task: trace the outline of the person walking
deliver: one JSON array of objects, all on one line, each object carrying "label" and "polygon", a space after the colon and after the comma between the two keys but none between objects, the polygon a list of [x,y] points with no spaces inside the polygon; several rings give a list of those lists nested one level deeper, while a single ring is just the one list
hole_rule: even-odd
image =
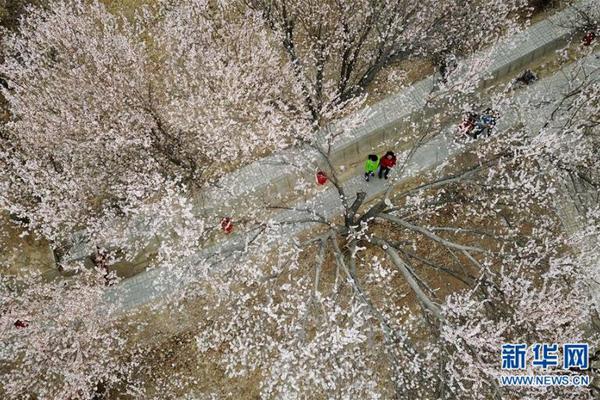
[{"label": "person walking", "polygon": [[364,166],[365,174],[365,179],[368,183],[370,177],[373,176],[375,172],[379,166],[380,161],[378,156],[374,154],[370,154],[367,159]]},{"label": "person walking", "polygon": [[463,115],[463,120],[459,125],[457,131],[459,135],[472,137],[472,132],[475,127],[476,122],[478,117],[474,112],[468,112]]},{"label": "person walking", "polygon": [[489,137],[496,124],[496,117],[497,113],[493,110],[491,108],[487,108],[481,115],[477,121],[473,133],[472,138],[476,139],[480,136],[485,137]]},{"label": "person walking", "polygon": [[392,151],[388,151],[381,159],[380,164],[378,175],[379,179],[383,178],[387,180],[388,179],[388,175],[390,171],[396,164],[397,159],[395,155]]},{"label": "person walking", "polygon": [[538,80],[538,78],[536,74],[532,71],[530,69],[526,69],[520,76],[515,79],[515,84],[519,85],[523,85],[526,86]]}]

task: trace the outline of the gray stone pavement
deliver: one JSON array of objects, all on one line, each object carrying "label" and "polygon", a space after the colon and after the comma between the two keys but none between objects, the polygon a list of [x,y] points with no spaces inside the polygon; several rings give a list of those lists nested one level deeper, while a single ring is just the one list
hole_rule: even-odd
[{"label": "gray stone pavement", "polygon": [[[518,70],[528,62],[553,49],[561,46],[571,34],[572,29],[563,24],[574,13],[570,8],[546,20],[541,21],[503,43],[463,61],[462,69],[486,59],[487,67],[477,71],[479,79],[499,76]],[[293,179],[286,168],[264,168],[264,164],[287,165],[297,162],[301,167],[316,161],[316,154],[305,150],[291,149],[246,166],[234,173],[226,176],[218,183],[221,188],[212,192],[197,205],[205,211],[214,209],[223,214],[229,211],[223,203],[224,196],[229,199],[238,197],[247,199],[261,190],[270,190],[273,182],[278,180],[286,182],[287,190],[291,191],[294,185]],[[366,121],[337,143],[335,151],[343,151],[344,147],[363,141],[368,144],[370,134],[380,128],[397,122],[424,107],[435,84],[436,76],[431,76],[362,112],[367,116]],[[151,302],[178,289],[186,277],[176,274],[169,270],[154,269],[125,280],[107,293],[109,299],[120,302],[123,312]],[[394,179],[396,183],[439,164],[458,148],[451,145],[451,134],[446,132],[437,136],[417,151],[406,171],[407,175]],[[186,263],[193,265],[201,265],[214,259],[244,250],[252,234],[243,235],[233,235],[225,241],[201,250]],[[296,208],[310,207],[325,216],[330,216],[339,211],[341,205],[336,192],[331,189],[317,193],[307,204],[299,203]],[[274,223],[284,222],[281,235],[292,236],[312,226],[308,223],[300,224],[284,223],[288,221],[306,219],[306,213],[289,210],[275,214],[271,218]],[[384,192],[387,183],[377,180],[367,184],[358,176],[344,183],[346,193],[350,196],[365,188],[370,199]],[[547,95],[556,94],[563,76],[558,74],[536,84],[535,88]],[[513,119],[509,111],[499,122],[498,129],[511,124]],[[586,4],[592,4],[594,0],[580,2]],[[228,207],[236,207],[235,202],[231,202]]]},{"label": "gray stone pavement", "polygon": [[[195,213],[217,221],[223,216],[228,215],[238,219],[244,217],[244,212],[251,205],[268,198],[291,195],[298,179],[310,177],[323,162],[315,151],[307,147],[287,149],[245,166],[223,177],[214,188],[195,200]],[[516,73],[529,62],[563,45],[573,32],[572,21],[576,14],[574,7],[570,7],[491,47],[459,62],[459,66],[455,74],[469,74],[483,86],[488,81]],[[331,158],[336,163],[342,161],[346,165],[364,156],[381,145],[386,135],[382,128],[393,126],[402,128],[402,122],[424,109],[436,87],[437,75],[432,75],[324,130],[320,133],[322,142],[327,129],[335,131],[341,126],[351,124],[350,119],[363,118],[364,122],[343,135],[334,145]],[[64,259],[83,259],[93,252],[95,244],[87,242],[85,233],[80,232],[73,237],[73,247]],[[581,0],[575,3],[580,9],[594,5],[598,0]],[[143,216],[139,221],[129,221],[130,224],[144,225]]]},{"label": "gray stone pavement", "polygon": [[[460,62],[457,73],[473,75],[473,79],[483,82],[487,79],[498,78],[517,72],[525,65],[537,58],[563,45],[572,34],[574,29],[568,26],[576,13],[574,8],[570,7],[533,25],[524,31],[511,37],[491,48],[480,52]],[[292,174],[288,168],[265,168],[264,165],[298,165],[308,170],[304,173],[312,173],[319,157],[310,149],[290,149],[246,166],[226,176],[218,183],[219,189],[212,191],[201,202],[203,209],[217,209],[225,211],[224,207],[235,208],[235,201],[230,200],[243,195],[260,193],[268,189],[270,183],[277,181],[285,182],[287,177]],[[436,84],[438,75],[432,75],[358,113],[365,119],[364,123],[351,130],[335,143],[333,159],[336,152],[343,152],[346,148],[357,145],[361,148],[367,148],[372,144],[369,137],[382,128],[395,124],[425,107]],[[579,7],[587,7],[598,0],[585,0],[577,3]],[[357,114],[341,121],[336,126],[351,124],[350,118],[357,119]],[[224,198],[230,199],[228,206],[221,203]],[[377,147],[378,137],[376,142],[372,147]],[[293,186],[292,178],[288,185]],[[311,169],[307,164],[313,164]]]},{"label": "gray stone pavement", "polygon": [[[118,286],[108,292],[109,299],[120,301],[122,311],[130,310],[138,306],[150,303],[181,288],[182,283],[199,271],[218,264],[218,255],[226,255],[244,251],[247,243],[254,237],[252,233],[233,235],[230,239],[201,250],[198,254],[194,255],[186,264],[198,266],[195,270],[189,270],[183,274],[174,274],[168,270],[155,269],[128,279]],[[501,118],[498,122],[497,129],[501,132],[521,124],[526,124],[529,131],[538,132],[554,108],[561,94],[567,92],[571,83],[568,76],[562,71],[538,82],[528,89],[518,92],[515,96],[512,108],[500,109]],[[375,198],[385,192],[389,185],[397,185],[417,175],[441,164],[452,155],[464,150],[464,146],[453,143],[454,127],[449,127],[416,150],[406,167],[402,176],[397,176],[389,181],[374,179],[368,183],[363,180],[362,176],[355,176],[344,184],[345,191],[352,202],[356,193],[363,190],[367,192],[367,199]],[[338,216],[342,208],[336,189],[330,188],[319,193],[307,202],[299,201],[293,207],[297,209],[310,209],[327,217]],[[290,223],[306,219],[310,214],[300,211],[286,210],[271,217],[271,223],[280,224],[281,236],[290,237],[317,225],[315,223]],[[537,118],[531,119],[521,114],[518,104],[531,102],[533,98],[539,104]],[[600,59],[597,54],[587,58],[585,62],[594,67],[600,67]],[[214,263],[210,261],[211,257],[215,259]]]}]

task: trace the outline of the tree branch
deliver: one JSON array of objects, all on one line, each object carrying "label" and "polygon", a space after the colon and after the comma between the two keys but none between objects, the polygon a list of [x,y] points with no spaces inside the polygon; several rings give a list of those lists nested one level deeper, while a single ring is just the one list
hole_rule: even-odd
[{"label": "tree branch", "polygon": [[417,232],[423,235],[431,240],[439,243],[447,247],[452,248],[463,251],[471,251],[484,253],[488,253],[488,251],[477,247],[461,245],[442,238],[436,235],[432,232],[426,229],[412,224],[399,218],[392,216],[388,214],[380,214],[376,217],[384,219],[401,226],[407,229]]}]

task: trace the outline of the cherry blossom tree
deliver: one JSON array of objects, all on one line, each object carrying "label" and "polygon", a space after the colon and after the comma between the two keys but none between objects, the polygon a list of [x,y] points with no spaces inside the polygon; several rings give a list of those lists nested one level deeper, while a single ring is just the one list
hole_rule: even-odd
[{"label": "cherry blossom tree", "polygon": [[[575,178],[588,189],[598,187],[598,75],[581,63],[571,69],[573,89],[552,100],[500,90],[487,96],[505,115],[518,109],[522,114],[515,124],[484,140],[457,144],[459,151],[442,165],[410,178],[370,199],[365,191],[352,192],[340,166],[333,162],[332,137],[324,142],[314,138],[315,128],[354,109],[377,72],[396,59],[470,47],[484,33],[493,36],[512,26],[512,13],[520,9],[521,2],[448,3],[356,2],[353,7],[337,2],[165,2],[131,20],[112,15],[96,2],[63,1],[50,11],[33,11],[18,34],[7,36],[7,59],[0,69],[9,79],[5,93],[14,117],[3,134],[1,161],[10,173],[3,184],[2,206],[30,220],[29,224],[57,242],[83,226],[113,245],[147,247],[152,240],[160,241],[157,266],[181,279],[182,290],[168,300],[197,301],[204,314],[191,322],[199,353],[233,380],[254,376],[260,395],[265,398],[453,398],[593,398],[595,388],[500,388],[500,344],[520,342],[562,343],[584,341],[597,347],[598,335],[588,333],[596,307],[590,294],[590,281],[597,276],[597,246],[581,239],[597,237],[598,207],[586,207],[592,222],[572,239],[563,234],[556,211],[558,172]],[[124,387],[135,397],[147,396],[131,377],[144,369],[143,360],[115,355],[115,347],[131,345],[111,323],[113,317],[105,301],[105,270],[54,283],[27,281],[19,291],[4,284],[1,324],[8,346],[0,352],[7,396],[91,398],[95,391]],[[260,152],[285,147],[298,142],[317,153],[339,201],[338,213],[322,215],[310,201],[299,206],[270,199],[246,210],[245,234],[231,249],[198,257],[197,247],[210,248],[215,229],[194,211],[192,199],[234,158],[244,162]],[[426,133],[406,131],[396,173],[409,175],[408,165],[421,146],[440,135],[443,121],[457,121],[466,95],[477,83],[458,75],[455,85],[434,95],[448,106],[420,122],[430,127]],[[305,216],[292,220],[274,220],[270,210],[290,208]],[[306,181],[299,181],[294,195],[304,199],[315,192]],[[293,237],[281,228],[309,223],[311,228]],[[169,397],[172,393],[162,380],[156,396]],[[550,102],[556,110],[531,117]],[[24,360],[21,371],[9,369],[17,361]],[[215,397],[216,387],[199,394]],[[57,382],[41,387],[40,381]]]},{"label": "cherry blossom tree", "polygon": [[421,56],[438,58],[440,53],[466,54],[479,46],[491,43],[500,34],[516,27],[515,16],[528,5],[523,1],[486,1],[477,3],[457,1],[438,2],[374,1],[330,1],[244,0],[251,8],[260,11],[267,25],[278,37],[282,48],[294,66],[294,71],[302,86],[305,105],[315,122],[320,124],[329,122],[331,113],[337,110],[340,105],[364,94],[381,71],[397,62]]},{"label": "cherry blossom tree", "polygon": [[[597,239],[597,192],[593,190],[598,160],[596,149],[597,70],[586,67],[586,58],[564,71],[572,85],[552,105],[550,120],[545,112],[532,120],[532,110],[545,109],[547,97],[526,96],[517,99],[512,92],[504,92],[496,99],[503,112],[521,110],[525,128],[513,127],[465,148],[457,158],[395,191],[389,189],[377,200],[366,202],[367,192],[349,194],[337,168],[329,161],[327,173],[341,201],[341,216],[328,219],[309,207],[295,209],[317,224],[309,239],[278,241],[280,251],[287,246],[295,257],[277,255],[259,246],[256,254],[268,254],[268,269],[248,260],[238,261],[233,286],[242,292],[219,297],[219,315],[198,326],[198,347],[208,356],[219,348],[218,358],[230,377],[244,376],[258,369],[264,374],[260,392],[266,397],[304,398],[334,392],[342,398],[511,398],[515,395],[530,398],[593,398],[595,387],[509,388],[499,386],[501,345],[505,343],[560,343],[587,342],[596,347],[598,336],[592,332],[596,310],[589,276],[597,276],[598,255],[594,239],[579,246],[560,232],[561,222],[554,211],[558,204],[557,170],[577,175],[596,201],[589,201],[589,218],[581,235]],[[415,150],[408,150],[399,164],[403,167]],[[570,370],[568,374],[592,374],[596,372]],[[271,244],[274,238],[263,238]]]},{"label": "cherry blossom tree", "polygon": [[[205,190],[207,183],[259,155],[297,143],[313,140],[316,126],[327,124],[361,105],[361,95],[382,69],[397,60],[429,54],[449,46],[443,42],[450,31],[454,48],[468,48],[484,34],[488,41],[515,24],[511,16],[524,5],[520,1],[490,2],[480,9],[453,2],[441,7],[384,2],[358,2],[354,7],[333,3],[300,4],[248,2],[162,1],[154,8],[144,8],[133,19],[111,14],[101,3],[64,0],[46,10],[33,8],[17,32],[4,39],[5,59],[0,71],[8,82],[2,93],[7,98],[13,119],[2,135],[2,165],[12,173],[3,182],[3,206],[54,242],[56,247],[69,246],[73,232],[84,229],[93,242],[113,225],[123,226],[111,220],[114,213],[131,220],[130,215],[166,193],[160,189],[172,181],[192,190],[191,195]],[[492,10],[498,17],[486,18]]]},{"label": "cherry blossom tree", "polygon": [[24,13],[27,6],[32,5],[42,5],[46,3],[44,0],[14,0],[10,1],[6,0],[2,0],[0,3],[0,25],[11,28],[15,28],[19,17]]},{"label": "cherry blossom tree", "polygon": [[3,344],[0,353],[0,368],[2,379],[0,392],[4,398],[29,398],[34,395],[38,398],[51,399],[91,399],[116,387],[138,395],[142,389],[130,374],[136,364],[135,349],[108,317],[114,307],[103,298],[102,274],[92,271],[80,275],[78,279],[67,282],[59,281],[48,283],[38,276],[30,276],[23,279],[16,279],[2,276],[0,291],[2,306],[0,313],[0,335]]},{"label": "cherry blossom tree", "polygon": [[133,21],[110,13],[99,2],[63,1],[55,3],[48,11],[33,9],[16,34],[8,34],[4,42],[6,58],[1,70],[8,80],[8,88],[3,89],[13,118],[2,139],[2,166],[11,172],[3,182],[3,206],[17,215],[28,218],[29,226],[60,244],[78,229],[87,228],[93,233],[95,223],[116,212],[123,214],[161,196],[161,188],[168,182],[178,182],[190,188],[200,189],[209,181],[265,151],[288,145],[302,130],[304,115],[292,111],[295,87],[285,70],[290,66],[282,61],[268,36],[256,27],[258,19],[250,14],[236,20],[226,21],[222,16],[228,12],[226,6],[212,9],[206,2],[192,1],[173,7],[166,5],[155,13],[146,12]]}]

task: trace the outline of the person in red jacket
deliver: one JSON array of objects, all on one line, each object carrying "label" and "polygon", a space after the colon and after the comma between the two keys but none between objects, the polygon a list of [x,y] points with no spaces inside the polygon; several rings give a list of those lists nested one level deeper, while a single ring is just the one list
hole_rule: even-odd
[{"label": "person in red jacket", "polygon": [[395,155],[392,151],[388,151],[382,158],[381,156],[379,172],[378,173],[378,177],[381,179],[383,175],[383,178],[388,179],[388,175],[390,170],[396,165],[397,160]]},{"label": "person in red jacket", "polygon": [[29,323],[26,321],[17,319],[14,323],[14,326],[19,329],[21,329],[25,328],[29,326]]}]

